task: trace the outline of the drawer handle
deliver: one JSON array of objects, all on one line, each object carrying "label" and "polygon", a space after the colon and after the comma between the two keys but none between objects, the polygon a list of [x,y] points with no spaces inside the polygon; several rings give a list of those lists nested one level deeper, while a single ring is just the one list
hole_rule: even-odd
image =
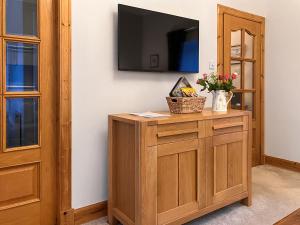
[{"label": "drawer handle", "polygon": [[237,122],[233,123],[223,124],[217,125],[213,125],[213,130],[223,129],[228,128],[242,126],[244,125],[244,122]]},{"label": "drawer handle", "polygon": [[198,128],[191,128],[193,129],[180,130],[168,131],[163,132],[159,132],[157,135],[159,137],[163,137],[177,135],[190,133],[194,133],[198,132]]}]

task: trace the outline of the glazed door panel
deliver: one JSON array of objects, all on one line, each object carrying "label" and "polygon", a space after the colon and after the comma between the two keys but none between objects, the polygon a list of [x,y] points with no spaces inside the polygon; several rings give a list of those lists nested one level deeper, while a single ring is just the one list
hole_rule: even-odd
[{"label": "glazed door panel", "polygon": [[1,119],[0,134],[1,138],[0,153],[0,224],[7,225],[56,225],[56,172],[55,168],[56,158],[56,84],[56,62],[54,49],[56,40],[54,19],[55,7],[54,1],[28,0],[0,0],[1,9],[0,14],[1,19],[0,40],[0,59],[1,63],[0,76],[0,109]]}]

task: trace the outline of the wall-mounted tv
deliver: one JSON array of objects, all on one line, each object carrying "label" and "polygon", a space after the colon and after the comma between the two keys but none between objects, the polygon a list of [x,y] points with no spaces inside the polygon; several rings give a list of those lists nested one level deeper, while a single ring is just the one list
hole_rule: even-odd
[{"label": "wall-mounted tv", "polygon": [[129,6],[118,4],[118,69],[124,71],[138,71],[161,72],[199,73],[199,21],[197,20],[175,16]]}]

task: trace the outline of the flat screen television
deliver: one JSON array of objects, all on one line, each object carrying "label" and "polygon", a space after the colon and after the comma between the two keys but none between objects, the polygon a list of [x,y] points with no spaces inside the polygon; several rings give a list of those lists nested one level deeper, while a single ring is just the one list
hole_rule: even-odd
[{"label": "flat screen television", "polygon": [[161,72],[199,73],[199,21],[197,20],[171,15],[119,4],[118,7],[118,69],[124,71],[138,71]]}]

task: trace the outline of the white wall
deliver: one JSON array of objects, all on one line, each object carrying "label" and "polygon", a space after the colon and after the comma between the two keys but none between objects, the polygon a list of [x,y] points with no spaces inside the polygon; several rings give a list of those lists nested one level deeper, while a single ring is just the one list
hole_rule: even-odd
[{"label": "white wall", "polygon": [[[129,0],[125,1],[101,0],[72,0],[73,25],[72,36],[72,77],[73,105],[72,109],[73,155],[72,179],[73,195],[73,207],[77,208],[108,199],[107,198],[107,118],[109,113],[155,110],[167,110],[165,98],[180,75],[172,74],[125,72],[118,72],[117,67],[117,4],[121,3],[182,16],[200,20],[200,72],[207,72],[209,61],[216,61],[217,49],[217,2],[243,10],[264,16],[267,8],[266,0],[174,0]],[[190,75],[189,78],[192,82],[196,80],[196,75]],[[287,103],[280,101],[280,107]],[[296,112],[290,111],[295,118]],[[273,117],[277,118],[278,110]],[[209,98],[207,105],[212,102]],[[281,47],[284,51],[285,45]],[[290,108],[286,105],[285,109]],[[288,91],[285,95],[289,95]]]},{"label": "white wall", "polygon": [[300,149],[299,145],[300,135],[299,129],[300,125],[300,95],[299,91],[300,77],[299,71],[300,61],[300,25],[299,27],[300,16],[299,12],[300,6],[300,1],[296,0],[286,1],[282,0],[272,1],[270,0],[271,4],[267,12],[267,22],[266,29],[267,33],[266,40],[266,76],[265,80],[266,86],[266,102],[265,106],[266,110],[266,154],[269,155],[294,161],[300,162]]}]

